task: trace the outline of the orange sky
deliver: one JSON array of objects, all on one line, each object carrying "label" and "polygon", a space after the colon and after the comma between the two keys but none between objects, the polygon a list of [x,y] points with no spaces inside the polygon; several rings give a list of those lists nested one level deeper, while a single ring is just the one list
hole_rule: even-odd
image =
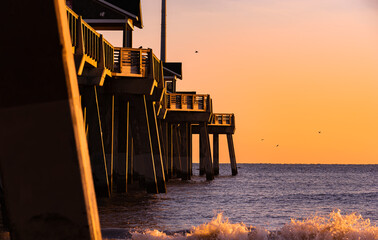
[{"label": "orange sky", "polygon": [[[266,163],[303,163],[378,164],[378,8],[372,0],[191,0],[167,0],[167,61],[183,61],[183,81],[179,82],[178,90],[195,90],[199,93],[209,93],[213,99],[214,112],[234,112],[236,116],[236,132],[234,136],[237,162]],[[144,29],[135,29],[133,47],[142,46],[152,48],[157,56],[160,56],[160,15],[161,1],[153,0],[142,0]],[[220,136],[221,147],[220,158],[221,162],[229,162],[225,137]],[[117,34],[105,34],[106,38],[116,45],[120,44],[121,40]],[[193,157],[198,160],[198,149],[194,148]]]}]

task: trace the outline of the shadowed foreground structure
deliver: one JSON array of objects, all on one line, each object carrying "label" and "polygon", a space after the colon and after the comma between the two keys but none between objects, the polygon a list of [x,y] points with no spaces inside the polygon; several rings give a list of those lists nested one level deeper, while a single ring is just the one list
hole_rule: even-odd
[{"label": "shadowed foreground structure", "polygon": [[[1,53],[7,57],[8,63],[2,69],[0,96],[0,144],[3,148],[0,152],[0,168],[12,240],[23,239],[101,239],[100,228],[87,146],[82,118],[77,80],[71,50],[68,27],[64,2],[56,0],[44,2],[42,7],[34,2],[26,1],[8,2],[3,5],[6,10],[1,16],[1,22],[5,23],[3,30],[9,34],[1,43]],[[30,63],[22,66],[22,74],[20,74],[20,66],[14,63],[18,61],[20,56],[27,54]],[[35,27],[24,28],[26,22]]]}]

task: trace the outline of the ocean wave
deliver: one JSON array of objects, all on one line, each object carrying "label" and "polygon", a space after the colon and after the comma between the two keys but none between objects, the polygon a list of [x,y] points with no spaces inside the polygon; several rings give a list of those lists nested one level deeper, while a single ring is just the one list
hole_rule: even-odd
[{"label": "ocean wave", "polygon": [[156,230],[149,230],[139,231],[135,230],[128,232],[127,237],[118,239],[149,240],[157,240],[161,239],[166,240],[241,240],[378,240],[378,227],[371,224],[369,219],[363,219],[362,216],[354,213],[347,215],[342,215],[340,210],[335,210],[327,216],[320,216],[316,215],[310,218],[303,220],[299,220],[293,219],[278,230],[273,231],[269,231],[261,227],[247,226],[243,223],[231,223],[227,217],[220,213],[209,222],[201,225],[192,227],[189,231],[167,232]]}]

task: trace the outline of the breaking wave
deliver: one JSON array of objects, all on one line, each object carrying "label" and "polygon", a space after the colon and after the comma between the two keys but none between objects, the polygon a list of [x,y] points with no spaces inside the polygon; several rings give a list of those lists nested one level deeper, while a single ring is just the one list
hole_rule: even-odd
[{"label": "breaking wave", "polygon": [[320,216],[316,215],[310,218],[303,220],[292,219],[289,223],[285,224],[282,228],[274,231],[269,231],[261,227],[247,226],[243,223],[231,223],[227,217],[220,213],[209,222],[192,228],[188,231],[176,232],[163,232],[156,230],[146,230],[142,232],[136,231],[131,231],[129,235],[133,240],[156,240],[160,239],[167,240],[182,240],[186,239],[191,240],[378,240],[378,227],[371,224],[369,219],[363,219],[362,216],[354,213],[349,215],[342,215],[340,210],[331,212],[328,216]]}]

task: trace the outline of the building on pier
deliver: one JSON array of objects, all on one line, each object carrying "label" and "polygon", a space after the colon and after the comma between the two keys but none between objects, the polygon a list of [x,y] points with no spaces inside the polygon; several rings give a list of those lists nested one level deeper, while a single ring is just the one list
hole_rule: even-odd
[{"label": "building on pier", "polygon": [[[0,145],[5,147],[0,153],[0,166],[5,204],[10,222],[12,239],[33,239],[36,235],[41,239],[53,239],[58,232],[70,239],[101,239],[95,195],[99,197],[111,197],[113,191],[126,192],[132,187],[141,187],[151,193],[166,193],[166,180],[173,178],[190,179],[192,173],[192,134],[200,134],[200,174],[206,174],[206,179],[211,180],[219,173],[219,134],[227,134],[233,175],[238,174],[232,137],[235,130],[235,118],[233,114],[214,114],[210,95],[176,91],[177,81],[182,79],[182,64],[166,62],[165,52],[163,61],[156,57],[152,49],[132,48],[132,32],[135,27],[143,28],[140,0],[125,1],[115,0],[67,0],[67,6],[60,0],[51,1],[42,9],[30,1],[20,0],[20,8],[10,3],[4,4],[7,10],[0,20],[6,22],[13,17],[12,13],[20,10],[20,19],[40,28],[19,30],[21,25],[15,21],[9,22],[4,30],[12,34],[12,38],[2,45],[2,51],[14,64],[26,51],[31,60],[22,70],[24,74],[14,74],[21,71],[13,64],[2,68],[4,76],[0,90],[0,108],[1,118]],[[97,31],[104,30],[123,30],[123,46],[115,47]],[[214,136],[213,158],[211,154],[209,134]],[[23,44],[23,36],[31,36],[27,45]]]}]

